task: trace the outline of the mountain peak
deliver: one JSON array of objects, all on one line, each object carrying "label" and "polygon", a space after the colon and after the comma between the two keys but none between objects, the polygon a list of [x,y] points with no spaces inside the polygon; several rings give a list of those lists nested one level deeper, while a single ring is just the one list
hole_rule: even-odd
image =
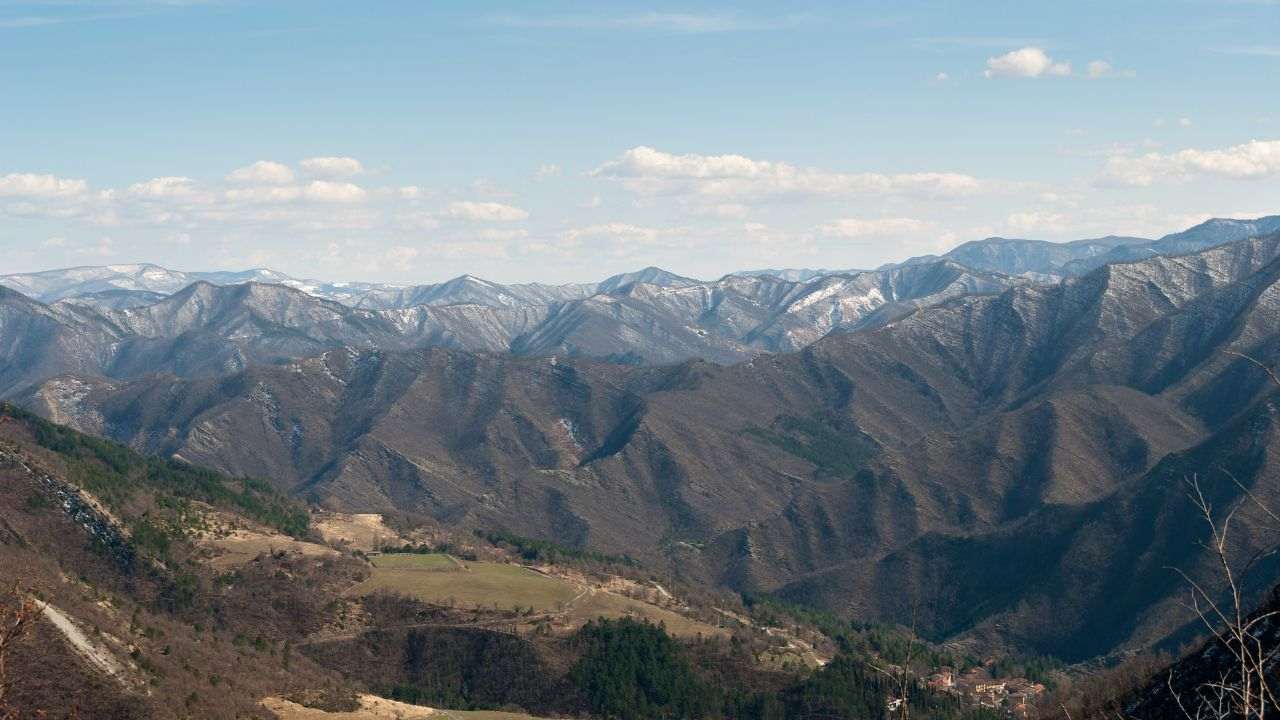
[{"label": "mountain peak", "polygon": [[649,266],[636,271],[620,274],[609,277],[597,285],[597,292],[610,293],[636,283],[641,283],[665,287],[685,287],[699,283],[691,278],[685,277],[655,266]]}]

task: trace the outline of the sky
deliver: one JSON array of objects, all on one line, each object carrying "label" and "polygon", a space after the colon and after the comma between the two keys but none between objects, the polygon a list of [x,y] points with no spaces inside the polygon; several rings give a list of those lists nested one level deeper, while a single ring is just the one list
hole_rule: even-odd
[{"label": "sky", "polygon": [[272,268],[301,278],[430,283],[467,273],[502,282],[585,282],[651,265],[699,278],[766,267],[869,268],[993,235],[1058,241],[1115,234],[1157,237],[1210,218],[1280,214],[1280,0],[1165,0],[1161,2],[984,2],[692,3],[207,0],[0,0],[0,274],[73,266],[150,262],[181,270]]}]

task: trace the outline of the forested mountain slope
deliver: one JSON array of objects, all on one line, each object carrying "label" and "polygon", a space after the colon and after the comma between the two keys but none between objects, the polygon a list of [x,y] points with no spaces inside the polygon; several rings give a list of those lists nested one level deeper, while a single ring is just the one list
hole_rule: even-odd
[{"label": "forested mountain slope", "polygon": [[763,356],[728,368],[701,362],[638,369],[557,358],[525,359],[438,349],[403,353],[346,350],[208,379],[56,379],[23,395],[27,405],[88,430],[232,472],[271,477],[279,488],[336,508],[410,511],[448,527],[500,527],[573,545],[636,553],[693,577],[735,588],[772,591],[841,611],[905,622],[904,594],[919,604],[922,627],[938,639],[996,628],[1025,647],[1075,658],[1161,640],[1179,621],[1144,622],[1176,589],[1162,568],[1173,561],[1199,562],[1189,537],[1179,531],[1180,473],[1237,457],[1260,458],[1241,471],[1247,484],[1265,478],[1271,451],[1269,389],[1260,370],[1227,351],[1275,357],[1280,237],[1269,236],[1193,254],[1112,265],[1055,286],[1017,286],[995,296],[967,296],[915,312],[880,329],[829,337],[796,354]]}]

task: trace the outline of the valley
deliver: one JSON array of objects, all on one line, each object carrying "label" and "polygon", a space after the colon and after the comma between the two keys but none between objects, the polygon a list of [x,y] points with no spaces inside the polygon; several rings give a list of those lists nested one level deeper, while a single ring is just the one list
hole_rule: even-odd
[{"label": "valley", "polygon": [[[1275,456],[1274,387],[1259,360],[1280,350],[1280,234],[1207,242],[1269,224],[1216,221],[1141,248],[1210,244],[1207,249],[1109,264],[1071,275],[1061,253],[1049,257],[1065,280],[1026,267],[997,285],[955,285],[881,305],[845,325],[842,292],[870,275],[730,276],[718,284],[791,283],[785,317],[830,301],[791,352],[760,352],[777,344],[741,345],[741,357],[647,337],[652,353],[618,362],[615,344],[580,354],[556,343],[474,351],[448,342],[417,347],[382,317],[286,286],[195,283],[153,304],[120,309],[7,295],[8,421],[17,464],[106,549],[114,571],[78,551],[50,565],[55,539],[33,556],[29,536],[45,532],[26,509],[9,520],[23,581],[56,599],[44,610],[68,648],[119,689],[102,702],[142,703],[176,671],[169,657],[179,645],[210,687],[237,682],[248,694],[237,712],[268,708],[279,717],[386,717],[513,709],[542,717],[599,713],[611,699],[590,695],[583,658],[636,642],[668,657],[683,689],[662,702],[694,703],[703,713],[765,718],[829,677],[858,688],[856,702],[888,702],[898,672],[929,692],[911,701],[950,717],[1028,715],[1103,664],[1172,652],[1198,637],[1195,615],[1180,602],[1185,580],[1213,583],[1216,560],[1188,529],[1197,522],[1181,481],[1197,473],[1219,507],[1249,502],[1235,517],[1245,552],[1266,554]],[[647,272],[598,284],[620,302],[706,291],[695,281]],[[148,615],[163,647],[84,604],[106,588]],[[208,696],[185,680],[160,694],[196,713]],[[1118,240],[1080,246],[1083,258],[1141,246]],[[1266,559],[1244,593],[1259,599],[1269,590]],[[280,673],[248,677],[236,673],[276,657]],[[902,265],[929,275],[948,259]],[[229,647],[200,639],[212,623]],[[116,627],[104,644],[86,626]]]},{"label": "valley", "polygon": [[[725,685],[714,691],[700,671],[690,676],[689,703],[759,703],[759,685],[784,687],[822,669],[846,651],[810,622],[760,614],[732,596],[702,593],[673,579],[659,583],[644,569],[508,536],[445,541],[450,552],[425,552],[398,533],[381,552],[326,544],[265,489],[234,495],[239,481],[170,462],[167,480],[137,482],[160,467],[125,449],[59,428],[5,405],[0,426],[4,496],[1,581],[16,584],[50,621],[39,638],[6,650],[19,670],[3,699],[30,707],[60,707],[70,702],[96,717],[232,717],[265,709],[282,718],[520,718],[534,716],[496,709],[521,705],[557,716],[586,712],[603,698],[576,698],[579,674],[609,671],[575,656],[592,651],[592,634],[620,632],[635,642],[658,642],[673,672],[686,673],[686,653],[712,663]],[[903,641],[890,629],[868,633],[851,625],[867,658],[879,657]],[[384,527],[375,517],[325,514],[327,527]],[[93,512],[41,501],[50,490],[82,496]],[[34,669],[80,657],[84,674],[41,675]],[[966,702],[942,695],[920,701],[964,717]],[[868,677],[857,681],[869,702],[880,702],[881,684]],[[240,540],[250,535],[261,544],[252,556]],[[127,491],[117,480],[127,477],[136,482]]]},{"label": "valley", "polygon": [[1280,716],[1280,99],[1280,0],[884,2],[306,2],[299,0],[0,0],[0,720],[1277,720]]},{"label": "valley", "polygon": [[[1270,390],[1265,374],[1231,352],[1267,358],[1278,341],[1273,323],[1279,236],[1271,235],[1188,254],[1109,265],[1057,284],[1017,285],[997,294],[968,295],[916,311],[885,326],[829,335],[797,353],[767,354],[727,367],[699,360],[639,367],[563,357],[526,358],[442,348],[402,351],[348,348],[204,378],[154,374],[123,380],[91,374],[65,374],[23,389],[14,399],[44,415],[144,450],[240,474],[269,478],[277,490],[341,512],[377,512],[426,527],[467,531],[500,529],[577,548],[629,555],[693,582],[745,592],[764,592],[854,616],[907,624],[903,593],[919,604],[921,632],[936,641],[1013,642],[1018,651],[1074,660],[1175,642],[1186,616],[1170,606],[1179,583],[1162,569],[1171,561],[1194,568],[1203,557],[1176,532],[1182,497],[1170,481],[1205,456],[1250,452],[1259,458],[1236,476],[1248,484],[1267,476]],[[1098,535],[1143,538],[1128,550],[1085,565],[1074,558]],[[1089,609],[1103,597],[1126,608],[1119,621]]]}]

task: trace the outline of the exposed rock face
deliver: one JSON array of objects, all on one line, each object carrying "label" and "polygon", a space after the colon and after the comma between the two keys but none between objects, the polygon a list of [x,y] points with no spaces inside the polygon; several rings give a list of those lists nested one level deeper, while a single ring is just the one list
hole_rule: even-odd
[{"label": "exposed rock face", "polygon": [[0,443],[0,465],[23,475],[76,525],[86,533],[96,549],[113,563],[119,572],[129,574],[135,571],[137,555],[128,538],[117,524],[100,505],[92,500],[77,486],[42,469],[34,467],[18,452],[4,443]]}]

